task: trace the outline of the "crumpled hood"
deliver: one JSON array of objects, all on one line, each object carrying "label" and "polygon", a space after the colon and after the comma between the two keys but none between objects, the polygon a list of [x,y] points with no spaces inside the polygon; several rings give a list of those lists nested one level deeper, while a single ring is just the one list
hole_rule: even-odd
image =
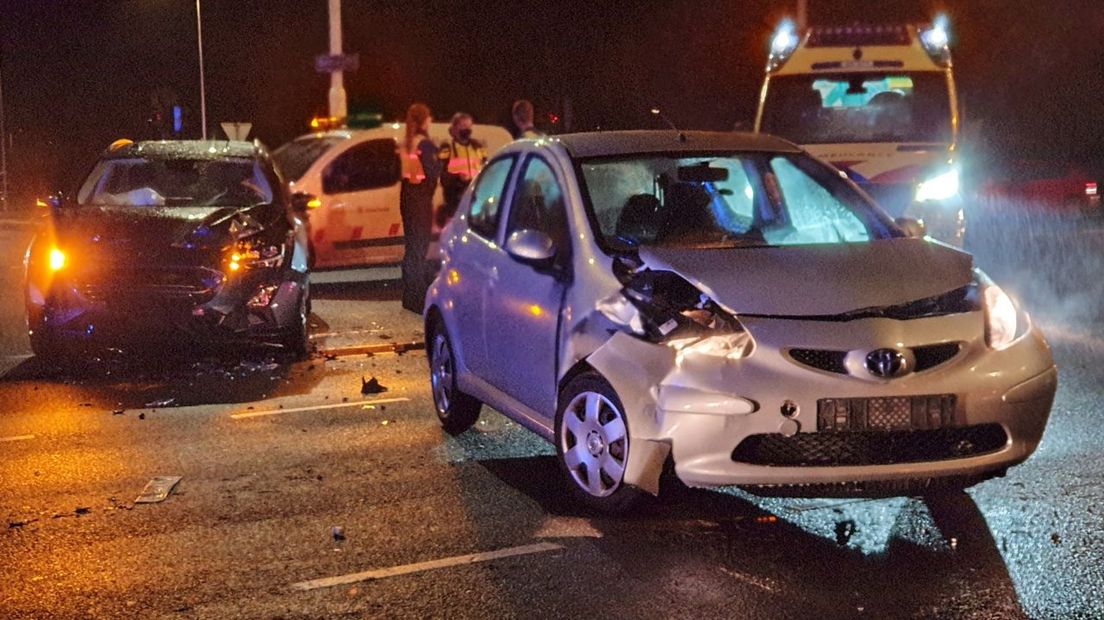
[{"label": "crumpled hood", "polygon": [[941,244],[910,238],[897,238],[867,243],[703,250],[663,248],[642,248],[639,254],[645,265],[654,270],[672,271],[689,281],[730,311],[740,314],[799,317],[837,315],[861,309],[895,305],[936,296],[969,284],[973,280],[971,255]]},{"label": "crumpled hood", "polygon": [[59,209],[55,216],[58,237],[79,243],[114,244],[125,244],[138,248],[156,250],[184,243],[198,231],[212,245],[222,243],[223,231],[236,214],[252,210],[247,208],[236,207],[139,207],[84,206]]}]

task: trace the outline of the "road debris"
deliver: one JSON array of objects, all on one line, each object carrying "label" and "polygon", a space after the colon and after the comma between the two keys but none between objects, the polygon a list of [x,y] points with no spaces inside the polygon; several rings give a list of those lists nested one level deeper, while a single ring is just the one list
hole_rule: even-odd
[{"label": "road debris", "polygon": [[370,380],[367,380],[362,377],[362,384],[361,393],[366,395],[375,394],[386,392],[388,388],[380,384],[377,378],[373,376]]},{"label": "road debris", "polygon": [[144,420],[146,417],[146,416],[144,412],[140,412],[138,417],[139,417],[140,420]]},{"label": "road debris", "polygon": [[134,503],[157,503],[166,499],[182,478],[179,476],[158,476],[153,478],[147,484],[140,495],[136,499]]},{"label": "road debris", "polygon": [[125,414],[125,410],[121,409],[116,409],[112,411],[112,415],[123,415]]},{"label": "road debris", "polygon": [[31,518],[27,519],[12,521],[9,520],[8,525],[8,529],[17,529],[38,521],[38,518]]},{"label": "road debris", "polygon": [[145,404],[145,408],[161,408],[174,406],[177,398],[166,398],[166,399],[149,402]]},{"label": "road debris", "polygon": [[337,542],[346,540],[346,537],[344,529],[342,526],[333,526],[331,529],[331,534],[334,541]]}]

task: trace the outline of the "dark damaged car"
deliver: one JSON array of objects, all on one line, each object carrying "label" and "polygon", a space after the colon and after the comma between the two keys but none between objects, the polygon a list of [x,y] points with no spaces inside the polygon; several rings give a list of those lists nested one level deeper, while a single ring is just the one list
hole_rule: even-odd
[{"label": "dark damaged car", "polygon": [[307,354],[307,324],[310,302],[305,229],[267,152],[259,145],[243,142],[162,141],[116,144],[101,156],[72,201],[55,201],[50,223],[35,239],[28,251],[26,300],[30,341],[36,355],[55,358],[84,347],[163,342],[206,345],[215,343],[279,345],[299,357]]}]

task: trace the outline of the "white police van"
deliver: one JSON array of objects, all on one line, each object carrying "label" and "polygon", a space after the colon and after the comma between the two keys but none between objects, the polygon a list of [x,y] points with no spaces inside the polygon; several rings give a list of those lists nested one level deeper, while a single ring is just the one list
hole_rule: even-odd
[{"label": "white police van", "polygon": [[[327,129],[302,136],[278,148],[273,155],[301,209],[305,206],[309,217],[312,268],[335,268],[396,263],[403,259],[404,239],[399,208],[401,169],[398,146],[404,138],[404,126],[399,123],[388,123],[368,129]],[[501,126],[475,124],[472,138],[483,141],[488,157],[511,140],[510,134]],[[449,140],[448,123],[431,123],[429,138],[439,145]],[[434,201],[435,206],[442,205],[443,201],[439,185]]]},{"label": "white police van", "polygon": [[788,20],[774,33],[755,125],[757,131],[779,135],[794,142],[845,172],[893,216],[918,219],[933,237],[961,247],[967,227],[960,190],[959,145],[959,110],[949,48],[948,23],[941,15],[931,25],[812,27],[800,34]]}]

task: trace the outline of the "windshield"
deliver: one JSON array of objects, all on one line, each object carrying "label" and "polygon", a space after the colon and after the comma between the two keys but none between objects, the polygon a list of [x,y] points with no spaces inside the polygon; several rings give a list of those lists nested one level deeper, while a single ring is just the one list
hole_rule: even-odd
[{"label": "windshield", "polygon": [[881,74],[872,73],[771,76],[763,109],[761,129],[765,132],[779,135],[799,144],[825,144],[894,142],[950,143],[952,139],[952,119],[947,79],[941,72],[924,72]]},{"label": "windshield", "polygon": [[204,159],[149,159],[136,157],[100,160],[79,191],[77,199],[80,205],[149,207],[172,206],[249,206],[273,202],[273,190],[259,163],[248,158]]},{"label": "windshield", "polygon": [[650,154],[612,159],[581,160],[580,164],[591,214],[606,247],[660,246],[705,248],[850,243],[901,236],[887,216],[870,203],[834,170],[803,154],[773,154],[755,153],[669,156]]},{"label": "windshield", "polygon": [[335,137],[317,137],[311,136],[297,139],[282,146],[273,153],[273,158],[288,182],[296,182],[308,171],[312,164],[335,145],[342,142],[345,138]]}]

